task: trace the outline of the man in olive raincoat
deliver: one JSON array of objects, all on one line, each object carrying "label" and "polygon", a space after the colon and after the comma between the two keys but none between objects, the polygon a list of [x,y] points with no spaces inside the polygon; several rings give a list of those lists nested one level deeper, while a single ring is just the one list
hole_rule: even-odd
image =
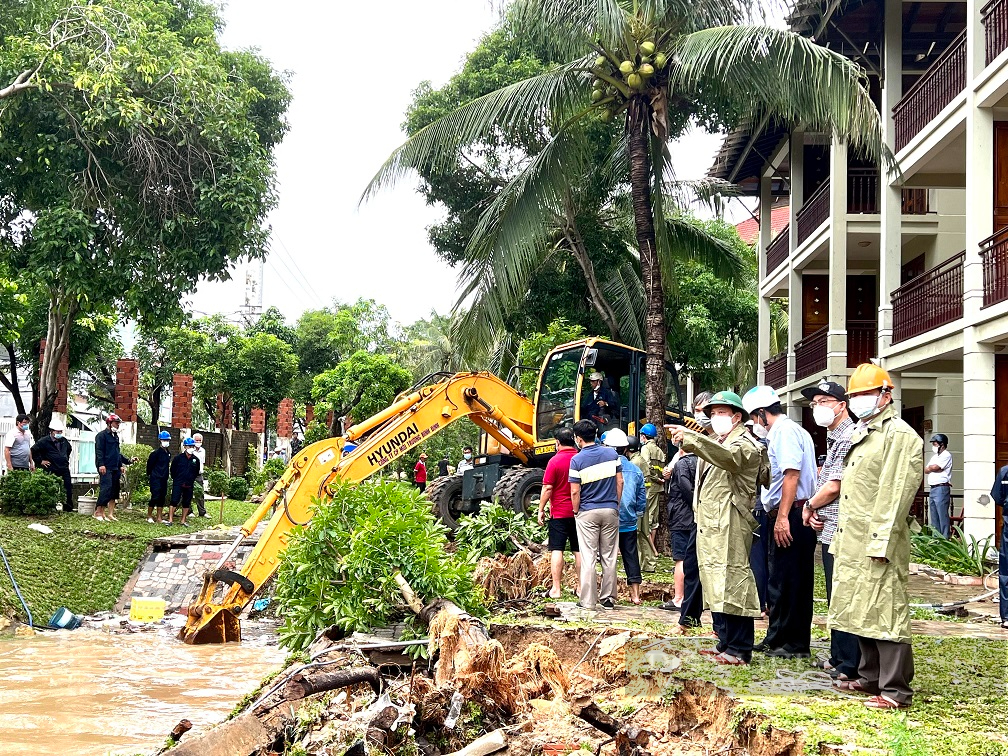
[{"label": "man in olive raincoat", "polygon": [[656,572],[658,548],[655,538],[659,523],[660,501],[664,485],[664,479],[662,473],[666,460],[666,454],[656,442],[658,432],[655,424],[647,423],[640,428],[640,440],[641,446],[639,454],[640,463],[636,463],[644,476],[647,495],[647,509],[638,526],[637,537],[641,568],[643,572]]},{"label": "man in olive raincoat", "polygon": [[733,392],[723,391],[714,395],[704,409],[711,422],[712,438],[678,426],[672,428],[672,442],[698,457],[697,480],[694,492],[694,506],[697,529],[697,551],[704,602],[711,610],[719,642],[716,651],[702,650],[721,664],[739,665],[751,662],[754,639],[754,621],[761,613],[755,581],[750,565],[749,556],[756,525],[752,512],[758,483],[768,483],[769,464],[765,449],[747,434],[743,424],[747,416],[740,397]]},{"label": "man in olive raincoat", "polygon": [[860,421],[853,432],[841,482],[837,530],[829,551],[834,555],[833,596],[829,610],[829,628],[857,635],[861,656],[857,680],[837,680],[838,688],[871,695],[865,706],[883,710],[909,707],[913,692],[910,685],[914,675],[908,590],[908,571],[910,552],[909,510],[923,478],[923,440],[899,416],[892,402],[892,380],[886,371],[869,363],[857,366],[848,383],[849,411]]}]

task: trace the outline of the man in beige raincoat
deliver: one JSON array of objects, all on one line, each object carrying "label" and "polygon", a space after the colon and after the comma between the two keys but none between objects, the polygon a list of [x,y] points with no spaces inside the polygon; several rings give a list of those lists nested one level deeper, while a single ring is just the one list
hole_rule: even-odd
[{"label": "man in beige raincoat", "polygon": [[665,453],[656,442],[658,432],[655,424],[647,423],[641,427],[639,434],[641,446],[639,454],[639,462],[635,462],[644,476],[646,489],[647,506],[646,511],[639,524],[637,533],[638,549],[642,571],[652,573],[656,571],[658,550],[655,538],[659,523],[660,503],[664,482],[662,474],[666,459]]},{"label": "man in beige raincoat", "polygon": [[695,453],[698,458],[697,481],[694,492],[694,506],[697,529],[697,551],[704,602],[711,610],[718,639],[717,651],[701,650],[722,664],[739,665],[750,663],[754,641],[754,619],[761,614],[755,581],[750,565],[749,554],[757,522],[752,514],[757,484],[768,482],[769,465],[764,448],[748,435],[743,424],[747,416],[740,397],[733,392],[723,391],[714,395],[704,409],[711,422],[712,438],[678,426],[672,429],[671,440],[685,451]]},{"label": "man in beige raincoat", "polygon": [[913,692],[910,685],[914,675],[908,591],[910,544],[909,510],[923,478],[923,441],[908,424],[900,419],[892,401],[893,382],[886,371],[869,363],[857,366],[848,383],[849,412],[860,420],[852,435],[840,489],[838,525],[830,550],[834,556],[833,595],[829,610],[829,628],[857,635],[861,656],[857,680],[837,680],[837,688],[871,695],[865,706],[884,710],[910,707]]}]

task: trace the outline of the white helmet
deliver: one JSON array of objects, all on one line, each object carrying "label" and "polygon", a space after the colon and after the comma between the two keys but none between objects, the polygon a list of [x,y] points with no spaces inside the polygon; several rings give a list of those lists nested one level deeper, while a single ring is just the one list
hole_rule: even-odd
[{"label": "white helmet", "polygon": [[743,406],[747,413],[751,414],[756,410],[766,408],[781,402],[780,398],[772,386],[765,385],[752,387],[743,397]]},{"label": "white helmet", "polygon": [[49,428],[50,431],[59,431],[61,432],[66,430],[65,425],[63,421],[57,418],[50,419]]},{"label": "white helmet", "polygon": [[629,440],[626,434],[618,428],[614,428],[606,431],[602,435],[602,444],[608,446],[615,448],[620,448],[628,446]]}]

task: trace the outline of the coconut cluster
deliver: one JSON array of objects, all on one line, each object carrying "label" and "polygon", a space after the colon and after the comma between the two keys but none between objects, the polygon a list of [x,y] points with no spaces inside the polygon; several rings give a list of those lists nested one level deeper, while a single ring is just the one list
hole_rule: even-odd
[{"label": "coconut cluster", "polygon": [[613,119],[615,112],[628,96],[615,82],[623,83],[632,92],[641,91],[648,85],[649,81],[666,67],[668,59],[664,52],[657,51],[655,42],[646,39],[637,45],[637,49],[631,54],[624,50],[617,51],[616,55],[598,55],[591,72],[592,76],[591,102],[608,105],[600,112],[600,120],[608,123]]}]

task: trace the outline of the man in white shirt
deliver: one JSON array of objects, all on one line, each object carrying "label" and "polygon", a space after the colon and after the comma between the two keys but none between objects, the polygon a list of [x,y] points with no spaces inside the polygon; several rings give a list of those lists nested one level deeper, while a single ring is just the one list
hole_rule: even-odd
[{"label": "man in white shirt", "polygon": [[196,447],[192,455],[199,460],[200,465],[199,470],[199,474],[194,482],[194,499],[199,517],[208,518],[205,502],[205,494],[206,486],[204,476],[205,468],[206,450],[203,446],[203,437],[201,433],[196,433],[192,436]]},{"label": "man in white shirt", "polygon": [[34,444],[33,437],[31,433],[29,417],[24,414],[18,414],[15,426],[5,437],[3,453],[7,471],[22,470],[34,470],[34,462],[29,451]]},{"label": "man in white shirt", "polygon": [[465,446],[463,450],[463,459],[458,464],[456,468],[456,474],[462,474],[465,470],[473,468],[473,448],[470,446]]},{"label": "man in white shirt", "polygon": [[951,453],[947,450],[948,439],[945,434],[939,433],[932,436],[931,443],[933,454],[925,468],[929,489],[929,523],[931,527],[945,538],[949,538],[950,532],[951,479],[953,460]]}]

